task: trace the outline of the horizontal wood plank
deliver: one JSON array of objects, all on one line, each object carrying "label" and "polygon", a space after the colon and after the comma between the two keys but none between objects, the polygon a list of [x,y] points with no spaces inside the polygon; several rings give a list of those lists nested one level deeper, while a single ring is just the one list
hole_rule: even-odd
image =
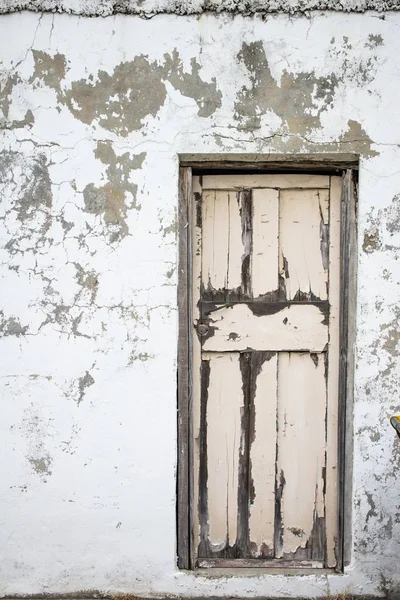
[{"label": "horizontal wood plank", "polygon": [[209,317],[209,328],[208,335],[204,336],[203,351],[217,351],[221,352],[230,351],[260,350],[269,351],[303,351],[322,352],[328,342],[328,329],[323,311],[319,307],[312,304],[296,304],[287,306],[272,314],[254,314],[247,304],[241,303],[215,310]]},{"label": "horizontal wood plank", "polygon": [[224,189],[247,188],[262,188],[285,189],[291,188],[302,189],[329,188],[330,180],[329,176],[322,175],[296,174],[281,174],[277,175],[263,174],[261,175],[244,174],[240,175],[203,175],[202,182],[203,189],[213,190]]},{"label": "horizontal wood plank", "polygon": [[198,559],[196,565],[199,568],[263,568],[280,569],[284,568],[305,569],[324,569],[324,564],[320,561],[301,561],[278,559],[218,559]]}]

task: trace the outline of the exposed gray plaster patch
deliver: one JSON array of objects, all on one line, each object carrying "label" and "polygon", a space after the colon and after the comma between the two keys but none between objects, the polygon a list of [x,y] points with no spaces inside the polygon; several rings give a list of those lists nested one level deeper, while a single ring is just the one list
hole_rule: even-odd
[{"label": "exposed gray plaster patch", "polygon": [[377,46],[383,45],[383,36],[370,34],[366,39],[364,43],[364,50],[358,54],[356,61],[354,58],[354,49],[350,39],[346,36],[341,36],[336,39],[331,40],[331,46],[328,52],[329,57],[337,64],[339,76],[339,81],[343,82],[346,80],[362,88],[367,84],[372,83],[376,76],[379,66],[379,52],[376,51]]},{"label": "exposed gray plaster patch", "polygon": [[374,516],[378,516],[378,514],[376,510],[376,507],[372,494],[368,492],[364,492],[366,493],[367,500],[370,507],[370,508],[366,516],[366,520],[367,524],[370,518]]},{"label": "exposed gray plaster patch", "polygon": [[17,197],[15,205],[18,215],[18,219],[22,222],[32,219],[35,215],[36,211],[50,209],[52,205],[52,196],[50,176],[49,175],[46,155],[42,154],[38,154],[36,158],[28,161],[28,165],[29,171],[23,174],[25,180],[21,188],[22,194]]},{"label": "exposed gray plaster patch", "polygon": [[164,72],[163,76],[178,90],[185,96],[189,97],[195,100],[198,106],[198,115],[201,117],[208,117],[214,113],[222,105],[222,94],[217,88],[216,79],[212,78],[210,83],[204,82],[200,76],[200,65],[195,58],[191,58],[191,72],[185,73],[183,65],[176,48],[171,55],[164,54],[165,61]]},{"label": "exposed gray plaster patch", "polygon": [[6,13],[22,10],[64,12],[88,16],[105,16],[119,13],[136,14],[147,18],[160,13],[183,15],[198,14],[206,11],[219,13],[223,11],[246,15],[273,13],[306,13],[313,10],[328,10],[344,12],[363,12],[367,10],[385,11],[390,10],[399,10],[399,0],[343,0],[339,2],[335,0],[254,0],[250,1],[246,0],[106,0],[80,0],[76,2],[72,0],[20,0],[2,0],[0,6],[0,12]]},{"label": "exposed gray plaster patch", "polygon": [[[306,72],[294,74],[284,70],[279,85],[272,75],[262,40],[250,43],[243,43],[242,48],[237,57],[239,63],[244,65],[248,73],[249,83],[238,92],[236,97],[234,118],[237,122],[237,129],[247,132],[252,132],[261,128],[263,116],[271,111],[280,117],[285,128],[291,135],[308,136],[311,131],[321,127],[320,115],[332,108],[337,89],[352,64],[353,70],[354,60],[342,59],[342,76],[332,73],[328,76],[318,77],[312,72]],[[350,140],[356,144],[358,140],[367,137],[359,124],[354,121],[349,121],[349,132],[342,138],[342,142]],[[372,57],[369,62],[359,64],[357,68],[360,73],[369,72],[368,78],[373,78],[375,72],[371,67]],[[366,76],[362,76],[358,84],[364,85]],[[348,75],[354,82],[354,74],[352,70]]]},{"label": "exposed gray plaster patch", "polygon": [[392,235],[400,232],[400,194],[398,194],[393,197],[391,205],[387,208],[385,212],[386,216],[385,222],[387,231]]},{"label": "exposed gray plaster patch", "polygon": [[0,199],[6,207],[6,216],[14,214],[20,223],[17,236],[14,229],[9,233],[5,248],[11,255],[23,252],[29,247],[35,254],[43,245],[43,239],[51,224],[52,193],[51,184],[48,168],[48,160],[45,154],[41,153],[34,155],[26,156],[18,152],[12,152],[4,150],[0,154],[0,171],[2,175],[0,183]]},{"label": "exposed gray plaster patch", "polygon": [[4,127],[3,122],[8,118],[11,100],[11,95],[14,87],[20,80],[19,75],[15,72],[11,77],[8,72],[4,71],[1,76],[2,81],[0,84],[0,109],[2,113],[2,127]]},{"label": "exposed gray plaster patch", "polygon": [[[379,332],[369,349],[372,355],[377,356],[381,356],[383,350],[386,355],[385,367],[380,369],[374,380],[367,383],[367,388],[374,388],[369,392],[375,399],[380,393],[382,388],[392,390],[393,386],[398,387],[398,377],[396,377],[396,373],[398,366],[398,362],[400,351],[400,332],[399,328],[400,316],[400,307],[396,304],[389,307],[392,313],[392,317],[388,322],[384,323],[379,326]],[[398,412],[400,407],[396,396],[390,410],[394,412]]]},{"label": "exposed gray plaster patch", "polygon": [[120,156],[116,155],[110,142],[98,142],[95,155],[102,163],[107,165],[106,173],[108,182],[101,186],[97,186],[92,183],[87,185],[83,191],[85,211],[90,214],[101,215],[107,228],[110,243],[117,242],[127,235],[129,231],[126,219],[128,210],[140,209],[136,199],[137,185],[131,182],[131,170],[140,169],[147,153],[132,156],[127,152]]},{"label": "exposed gray plaster patch", "polygon": [[394,196],[390,205],[377,211],[373,208],[369,217],[369,226],[364,235],[363,250],[368,253],[370,253],[378,249],[382,249],[388,251],[400,251],[400,244],[398,236],[400,229],[400,193]]},{"label": "exposed gray plaster patch", "polygon": [[384,43],[382,35],[378,34],[369,34],[368,39],[369,46],[372,48],[375,48],[382,45]]},{"label": "exposed gray plaster patch", "polygon": [[186,74],[177,50],[164,55],[164,65],[157,62],[150,62],[146,56],[136,56],[133,61],[123,62],[116,66],[111,75],[105,71],[98,71],[97,76],[72,82],[70,89],[65,92],[64,101],[73,115],[84,123],[91,124],[96,122],[102,127],[123,137],[128,135],[128,133],[141,128],[145,119],[149,116],[155,116],[166,100],[167,93],[164,81],[168,81],[185,96],[193,98],[198,106],[198,114],[203,117],[207,117],[214,113],[221,105],[222,94],[217,89],[215,78],[210,82],[204,82],[199,76],[200,66],[193,58],[191,62],[191,71]]},{"label": "exposed gray plaster patch", "polygon": [[381,434],[378,426],[364,426],[360,428],[359,428],[357,432],[357,435],[363,434],[364,432],[368,433],[369,438],[373,443],[377,442],[381,439],[382,435]]},{"label": "exposed gray plaster patch", "polygon": [[36,473],[41,476],[47,476],[52,474],[51,466],[52,464],[52,459],[49,454],[47,454],[39,458],[35,458],[31,457],[28,459]]},{"label": "exposed gray plaster patch", "polygon": [[27,444],[27,460],[31,465],[35,473],[46,483],[47,477],[53,473],[51,468],[53,461],[51,454],[47,446],[47,441],[54,433],[52,422],[52,418],[42,413],[37,403],[32,402],[27,409],[19,427]]},{"label": "exposed gray plaster patch", "polygon": [[11,100],[14,87],[22,81],[16,72],[11,77],[9,72],[3,71],[0,76],[0,129],[8,129],[10,130],[22,128],[30,128],[34,122],[34,115],[30,109],[27,110],[24,118],[18,120],[14,119],[10,119],[10,114]]},{"label": "exposed gray plaster patch", "polygon": [[148,353],[144,351],[133,350],[130,355],[129,359],[128,364],[132,364],[138,361],[141,362],[146,362],[149,360],[154,358],[154,355]]},{"label": "exposed gray plaster patch", "polygon": [[95,302],[96,297],[99,284],[99,278],[98,274],[94,271],[86,271],[82,268],[80,264],[75,263],[75,267],[77,271],[76,276],[77,281],[80,286],[84,289],[89,291],[91,296],[91,302]]},{"label": "exposed gray plaster patch", "polygon": [[379,232],[375,230],[376,231],[365,232],[364,237],[363,245],[362,247],[364,252],[369,253],[371,253],[380,248],[380,243]]},{"label": "exposed gray plaster patch", "polygon": [[61,90],[60,83],[65,77],[67,69],[67,64],[65,56],[59,53],[54,55],[50,55],[44,51],[32,50],[32,53],[34,61],[34,71],[29,81],[32,84],[37,87],[43,84],[52,89],[56,92],[58,101],[61,102],[63,98]]},{"label": "exposed gray plaster patch", "polygon": [[167,225],[165,225],[160,211],[159,210],[160,229],[160,233],[162,233],[163,238],[165,238],[170,235],[172,235],[175,240],[178,234],[178,224],[177,215],[175,214],[171,222]]},{"label": "exposed gray plaster patch", "polygon": [[[379,152],[371,147],[375,144],[357,121],[349,120],[347,123],[347,128],[335,141],[327,141],[321,142],[314,139],[313,131],[308,134],[297,134],[286,131],[275,132],[268,136],[258,135],[252,131],[238,132],[239,127],[229,126],[225,134],[213,133],[216,143],[226,151],[226,140],[236,143],[238,148],[242,148],[244,141],[252,141],[257,143],[260,154],[264,151],[266,144],[270,144],[272,139],[276,151],[295,153],[302,153],[306,152],[315,153],[326,153],[341,152],[345,153],[351,151],[366,157],[378,156]],[[245,135],[251,136],[251,139],[243,139]]]},{"label": "exposed gray plaster patch", "polygon": [[32,53],[34,60],[34,72],[30,79],[30,83],[42,80],[44,84],[55,89],[59,87],[60,80],[64,79],[66,73],[67,67],[65,56],[59,53],[51,55],[43,51],[32,49]]},{"label": "exposed gray plaster patch", "polygon": [[19,320],[12,316],[4,319],[4,315],[3,311],[0,311],[0,337],[14,336],[19,337],[25,335],[29,328],[28,324],[27,326],[22,326]]},{"label": "exposed gray plaster patch", "polygon": [[86,393],[87,388],[88,388],[94,384],[95,382],[94,378],[90,375],[89,371],[86,371],[84,375],[78,379],[78,386],[79,394],[77,402],[78,404],[79,405],[83,399]]}]

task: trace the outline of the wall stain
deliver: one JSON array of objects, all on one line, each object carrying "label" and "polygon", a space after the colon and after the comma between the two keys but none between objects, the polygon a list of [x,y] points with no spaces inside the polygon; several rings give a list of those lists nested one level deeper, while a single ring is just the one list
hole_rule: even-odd
[{"label": "wall stain", "polygon": [[119,241],[130,233],[126,219],[128,210],[134,209],[139,210],[140,206],[137,202],[137,185],[130,181],[132,170],[140,169],[146,156],[146,153],[130,156],[129,151],[118,157],[113,150],[111,142],[98,142],[95,155],[103,164],[107,165],[106,173],[107,181],[103,186],[97,186],[91,182],[83,189],[84,208],[85,212],[96,215],[101,215],[108,231],[110,244]]}]

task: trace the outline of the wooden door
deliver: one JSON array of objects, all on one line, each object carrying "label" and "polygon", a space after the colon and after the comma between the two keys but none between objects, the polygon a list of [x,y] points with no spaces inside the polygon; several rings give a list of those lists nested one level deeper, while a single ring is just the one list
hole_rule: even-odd
[{"label": "wooden door", "polygon": [[285,566],[321,568],[335,567],[338,524],[337,491],[337,453],[339,330],[340,177],[301,174],[257,175],[246,174],[193,177],[193,237],[193,482],[194,558],[198,567]]}]

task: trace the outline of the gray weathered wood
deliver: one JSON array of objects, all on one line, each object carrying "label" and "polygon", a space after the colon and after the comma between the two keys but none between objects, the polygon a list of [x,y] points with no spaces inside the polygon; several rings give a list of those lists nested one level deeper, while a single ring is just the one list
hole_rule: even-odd
[{"label": "gray weathered wood", "polygon": [[191,565],[190,554],[191,525],[190,486],[191,456],[190,431],[191,371],[189,367],[191,352],[191,330],[188,326],[191,310],[190,292],[191,288],[190,247],[190,222],[192,191],[192,171],[190,167],[181,167],[180,171],[178,219],[179,223],[179,252],[178,285],[179,334],[178,345],[178,411],[177,415],[178,451],[177,490],[177,543],[178,567],[182,569],[189,569]]},{"label": "gray weathered wood", "polygon": [[219,558],[199,558],[196,563],[196,566],[200,568],[234,568],[238,567],[243,568],[262,568],[273,569],[278,567],[280,569],[284,568],[307,569],[324,569],[324,565],[321,561],[306,560],[302,561],[296,560],[274,559],[261,559]]},{"label": "gray weathered wood", "polygon": [[298,154],[287,154],[283,157],[277,154],[266,155],[258,154],[245,154],[232,156],[228,154],[215,155],[205,154],[182,154],[180,158],[182,166],[191,166],[196,175],[205,172],[225,173],[236,170],[243,172],[265,172],[269,173],[278,172],[304,172],[333,173],[340,174],[346,169],[358,170],[359,157],[351,153],[337,153],[331,154],[327,153],[323,155],[319,154],[314,155],[308,154],[302,157]]},{"label": "gray weathered wood", "polygon": [[[355,318],[356,314],[356,280],[357,250],[356,191],[353,171],[349,169],[343,174],[342,187],[341,210],[341,248],[340,339],[339,385],[339,416],[338,431],[339,441],[338,445],[339,455],[339,505],[338,509],[339,529],[338,558],[337,568],[342,572],[345,562],[345,546],[349,547],[350,524],[352,499],[351,494],[351,469],[352,439],[351,423],[353,397],[354,369]],[[346,562],[350,559],[348,548],[346,554]]]}]

